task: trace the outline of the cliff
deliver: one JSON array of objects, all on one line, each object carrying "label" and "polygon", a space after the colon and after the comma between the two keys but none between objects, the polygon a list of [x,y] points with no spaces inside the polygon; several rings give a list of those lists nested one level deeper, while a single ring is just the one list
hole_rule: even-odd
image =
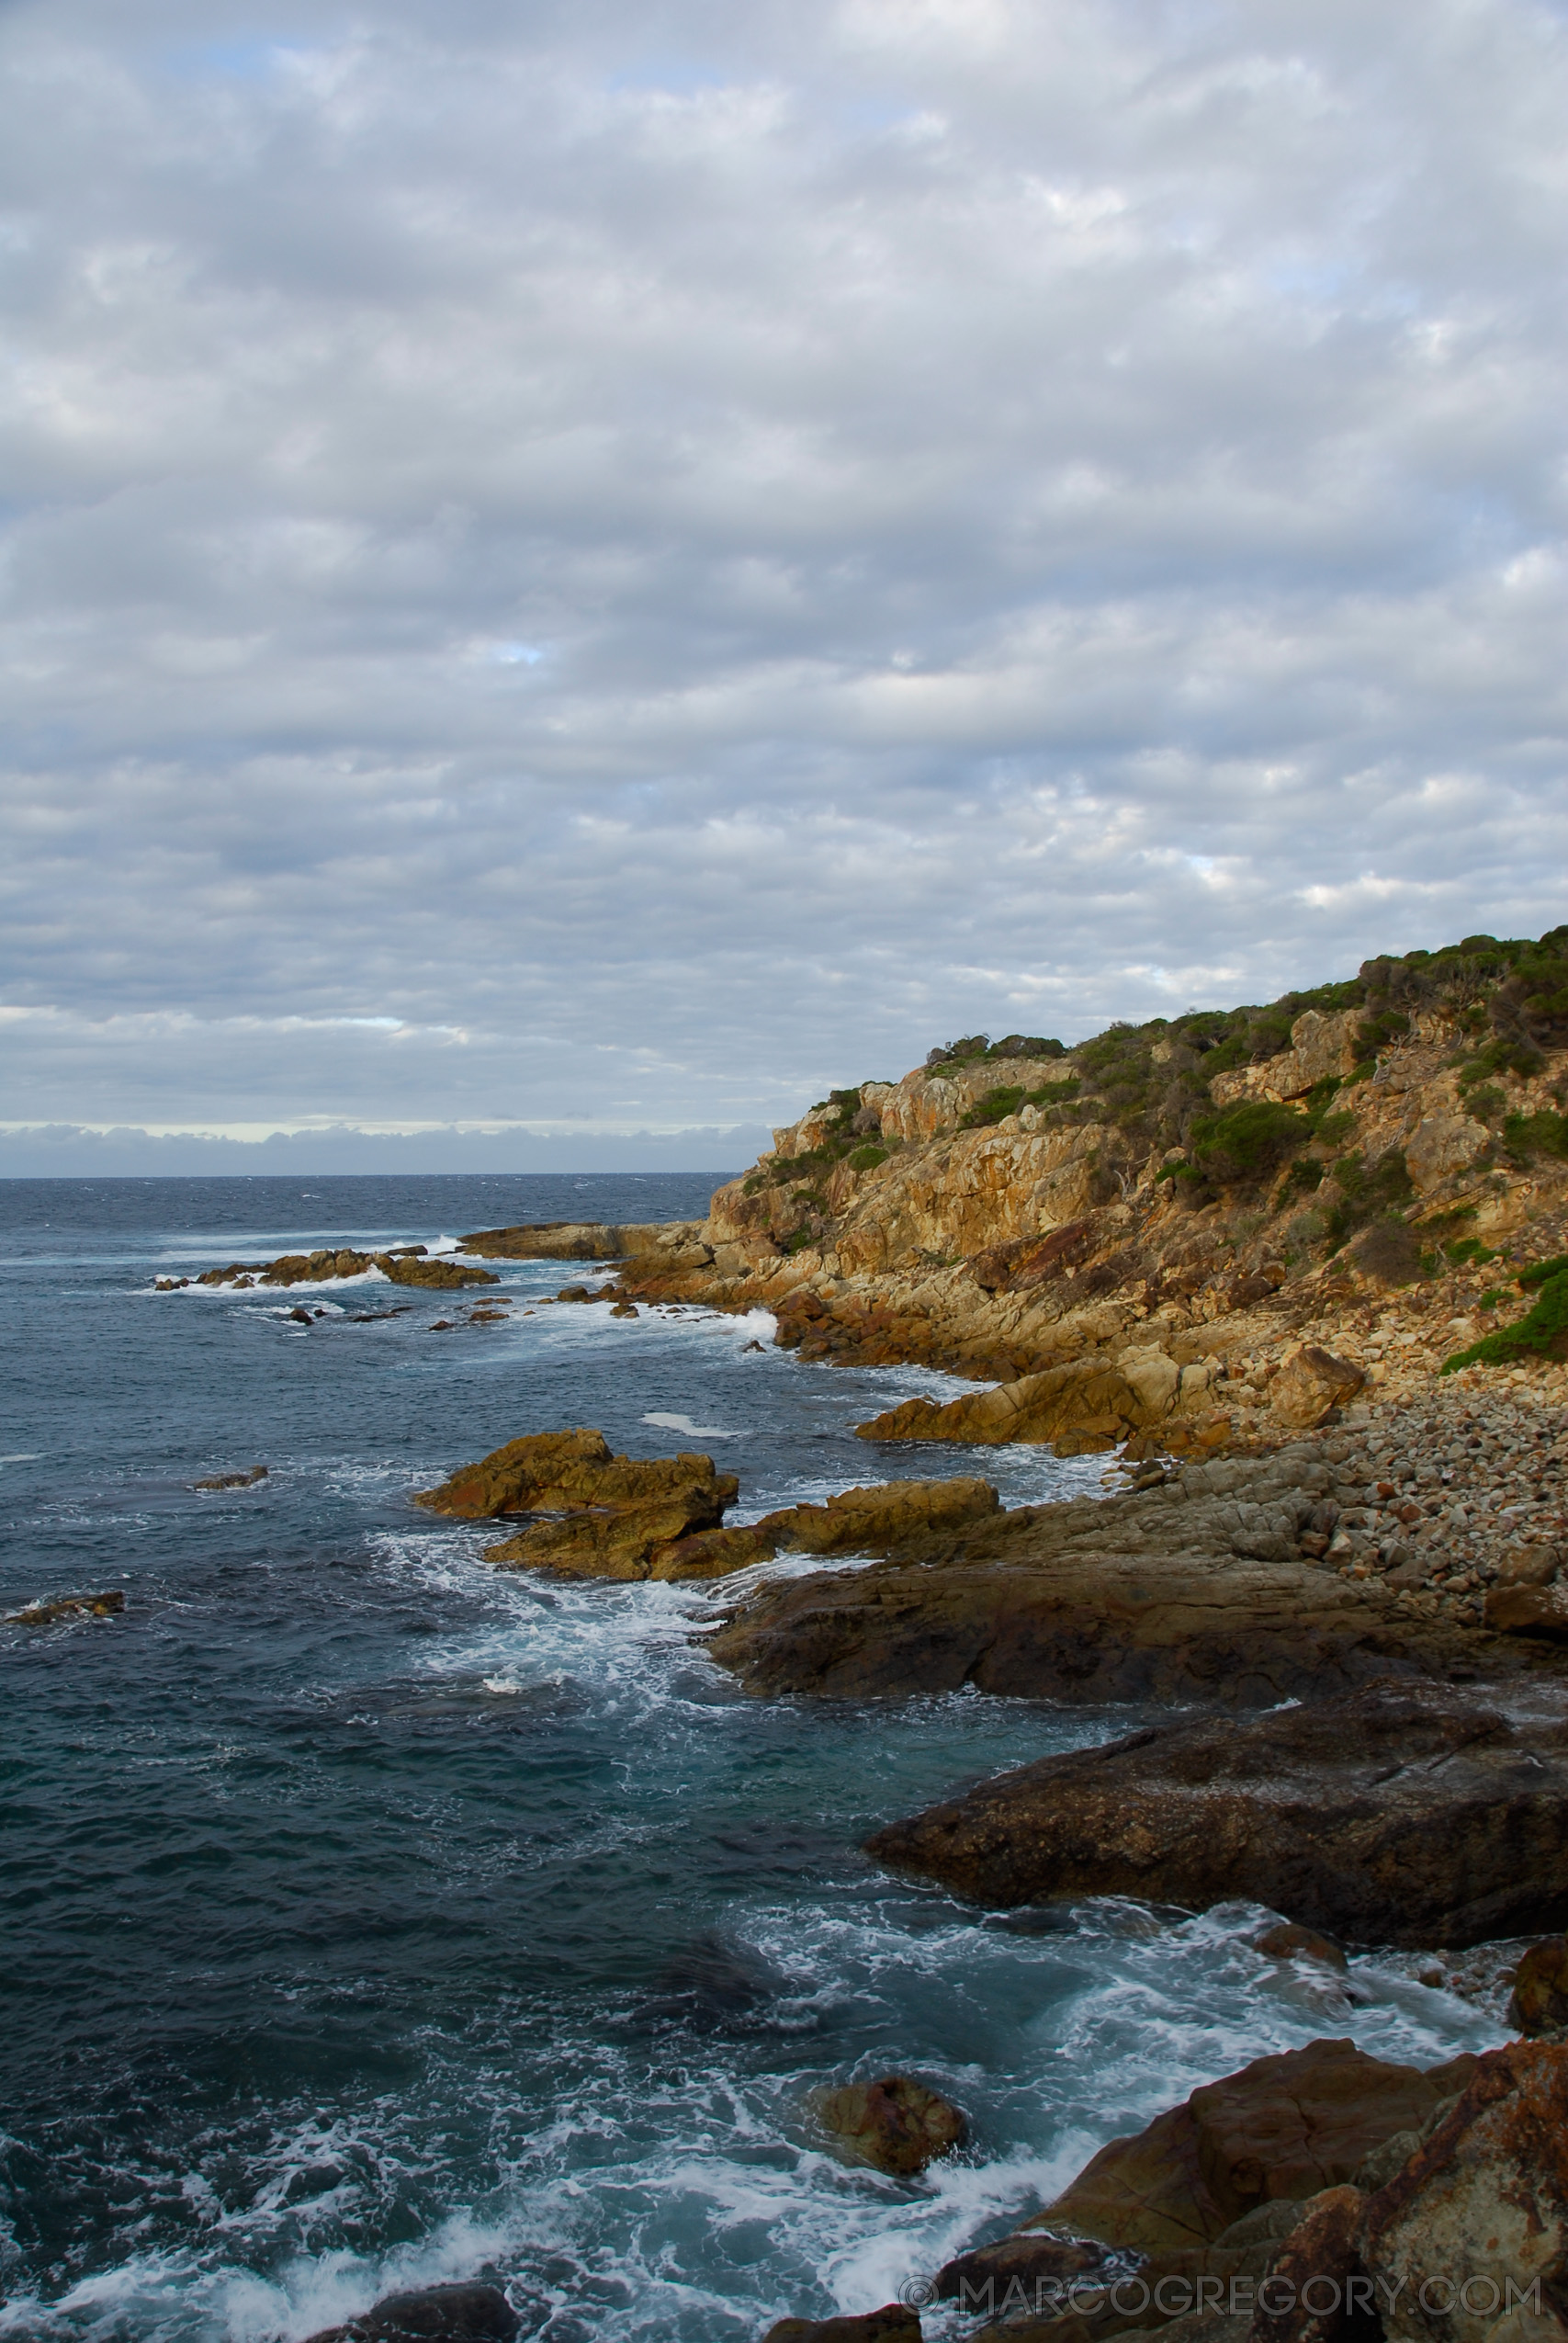
[{"label": "cliff", "polygon": [[[901,1078],[836,1091],[784,1129],[753,1168],[716,1193],[706,1222],[620,1232],[627,1294],[775,1310],[781,1341],[813,1358],[918,1361],[1005,1383],[1078,1362],[1126,1363],[1130,1380],[1164,1395],[1142,1415],[1234,1442],[1270,1431],[1270,1387],[1303,1344],[1325,1346],[1395,1397],[1520,1311],[1517,1275],[1568,1247],[1568,926],[1534,942],[1471,937],[1454,947],[1368,961],[1355,977],[1268,1004],[1118,1026],[1070,1049],[1049,1038],[968,1036]],[[481,1251],[556,1250],[547,1231],[487,1232]]]}]

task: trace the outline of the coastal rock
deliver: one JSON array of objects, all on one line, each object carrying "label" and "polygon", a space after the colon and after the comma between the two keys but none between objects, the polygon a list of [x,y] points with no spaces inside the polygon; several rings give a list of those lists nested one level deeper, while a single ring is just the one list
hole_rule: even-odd
[{"label": "coastal rock", "polygon": [[486,2284],[457,2283],[391,2294],[381,2299],[370,2310],[338,2326],[318,2332],[308,2343],[513,2343],[522,2324],[500,2288]]},{"label": "coastal rock", "polygon": [[1363,1371],[1316,1345],[1304,1345],[1288,1359],[1269,1387],[1269,1401],[1275,1414],[1285,1423],[1299,1429],[1318,1425],[1331,1410],[1345,1404],[1361,1389],[1366,1379]]},{"label": "coastal rock", "polygon": [[437,1488],[414,1493],[413,1503],[457,1520],[483,1520],[513,1513],[565,1511],[585,1507],[643,1504],[700,1488],[713,1492],[714,1522],[739,1491],[734,1476],[717,1474],[710,1457],[689,1452],[671,1458],[639,1460],[613,1454],[602,1432],[586,1427],[558,1432],[526,1435],[509,1443],[475,1464],[462,1467]]},{"label": "coastal rock", "polygon": [[1521,2294],[1540,2281],[1542,2308],[1553,2313],[1568,2255],[1568,2045],[1517,2043],[1482,2055],[1454,2108],[1366,2208],[1359,2240],[1361,2258],[1374,2281],[1387,2343],[1482,2343],[1506,2310],[1506,2280]]},{"label": "coastal rock", "polygon": [[196,1282],[205,1286],[240,1285],[258,1282],[263,1285],[286,1287],[303,1283],[314,1284],[360,1276],[376,1268],[391,1282],[401,1285],[447,1289],[499,1283],[495,1273],[471,1265],[425,1258],[423,1247],[367,1253],[349,1248],[320,1249],[310,1253],[283,1255],[269,1263],[236,1262],[202,1273]]},{"label": "coastal rock", "polygon": [[1568,1938],[1554,1936],[1532,1945],[1523,1956],[1516,1971],[1508,2009],[1508,2023],[1524,2035],[1532,2037],[1552,2033],[1568,2025]]},{"label": "coastal rock", "polygon": [[701,1579],[728,1575],[772,1557],[777,1549],[773,1537],[762,1524],[746,1526],[716,1527],[655,1544],[650,1552],[649,1576],[655,1580]]},{"label": "coastal rock", "polygon": [[251,1487],[268,1477],[268,1469],[264,1464],[241,1471],[209,1476],[197,1479],[192,1485],[193,1488],[202,1491],[220,1491]]},{"label": "coastal rock", "polygon": [[1359,2252],[1359,2228],[1366,2200],[1359,2188],[1347,2184],[1330,2188],[1310,2198],[1302,2209],[1302,2219],[1280,2247],[1250,2324],[1250,2343],[1339,2343],[1357,2325],[1348,2307],[1349,2281],[1364,2277]]},{"label": "coastal rock", "polygon": [[1544,1637],[1555,1641],[1568,1640],[1568,1587],[1562,1584],[1533,1585],[1514,1583],[1495,1585],[1487,1590],[1483,1613],[1486,1626],[1504,1633]]},{"label": "coastal rock", "polygon": [[967,2133],[966,2118],[951,2101],[906,2076],[891,2075],[870,2083],[847,2086],[818,2094],[813,2109],[823,2128],[852,2156],[897,2177],[913,2177],[931,2161],[963,2144]]},{"label": "coastal rock", "polygon": [[1274,1711],[1246,1721],[1208,1717],[1143,1728],[1104,1747],[1043,1759],[877,1832],[866,1851],[890,1867],[936,1878],[952,1890],[994,1907],[1084,1895],[1125,1896],[1197,1909],[1231,1899],[1251,1899],[1352,1941],[1456,1946],[1561,1925],[1568,1914],[1568,1847],[1560,1826],[1568,1787],[1568,1718],[1514,1717],[1450,1689],[1382,1682],[1345,1698]]},{"label": "coastal rock", "polygon": [[652,1574],[654,1553],[682,1542],[695,1533],[717,1528],[723,1506],[733,1498],[738,1485],[728,1476],[698,1481],[643,1500],[581,1509],[561,1519],[536,1522],[510,1539],[484,1550],[484,1560],[502,1568],[547,1568],[568,1575],[629,1580],[646,1579]]},{"label": "coastal rock", "polygon": [[1006,1443],[1051,1443],[1070,1433],[1092,1435],[1097,1444],[1111,1447],[1131,1430],[1149,1421],[1145,1398],[1120,1369],[1092,1361],[1060,1366],[943,1403],[922,1398],[912,1398],[855,1428],[857,1436],[869,1441],[922,1440],[998,1444]]},{"label": "coastal rock", "polygon": [[820,1505],[805,1503],[767,1515],[756,1527],[784,1549],[823,1556],[901,1546],[987,1520],[999,1512],[999,1500],[996,1488],[981,1478],[898,1481],[852,1488],[834,1495]]},{"label": "coastal rock", "polygon": [[694,1221],[661,1224],[554,1223],[525,1225],[470,1233],[460,1239],[465,1251],[484,1258],[614,1261],[632,1258],[671,1272],[708,1266],[714,1256],[705,1223]]},{"label": "coastal rock", "polygon": [[1095,2242],[1025,2231],[959,2256],[940,2269],[933,2284],[936,2301],[956,2301],[967,2311],[999,2309],[1012,2287],[1020,2287],[1026,2303],[1042,2298],[1043,2289],[1069,2285],[1096,2272],[1109,2259],[1108,2250]]},{"label": "coastal rock", "polygon": [[855,1570],[761,1583],[732,1607],[706,1647],[755,1691],[849,1697],[953,1691],[966,1683],[997,1693],[1087,1703],[1129,1700],[1218,1701],[1242,1708],[1340,1692],[1390,1674],[1431,1676],[1483,1653],[1502,1674],[1551,1666],[1544,1647],[1506,1638],[1479,1638],[1402,1603],[1374,1580],[1344,1577],[1303,1560],[1295,1541],[1314,1519],[1317,1498],[1294,1477],[1315,1470],[1284,1454],[1263,1464],[1196,1466],[1127,1496],[1018,1510],[979,1518],[904,1558]]},{"label": "coastal rock", "polygon": [[787,2316],[769,2328],[762,2343],[920,2343],[921,2328],[918,2313],[896,2303],[866,2315],[836,2316],[818,2321]]},{"label": "coastal rock", "polygon": [[125,1595],[121,1590],[109,1590],[98,1593],[58,1598],[35,1603],[6,1617],[4,1624],[28,1626],[42,1626],[77,1619],[104,1619],[118,1615],[125,1609]]},{"label": "coastal rock", "polygon": [[1348,1967],[1345,1949],[1332,1938],[1295,1923],[1280,1921],[1269,1925],[1251,1940],[1255,1949],[1270,1958],[1280,1960],[1308,1960],[1326,1968],[1343,1972]]},{"label": "coastal rock", "polygon": [[1263,2057],[1197,2090],[1135,2135],[1109,2142],[1032,2224],[1098,2240],[1107,2246],[1155,2255],[1212,2244],[1265,2202],[1306,2200],[1348,2183],[1370,2152],[1396,2132],[1418,2128],[1438,2104],[1468,2083],[1477,2062],[1467,2054],[1428,2071],[1370,2056],[1347,2039],[1325,2039],[1299,2050]]}]

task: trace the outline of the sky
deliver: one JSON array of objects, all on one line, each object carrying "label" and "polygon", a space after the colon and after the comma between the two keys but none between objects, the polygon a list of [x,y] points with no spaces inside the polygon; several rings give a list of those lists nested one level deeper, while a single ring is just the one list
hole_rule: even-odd
[{"label": "sky", "polygon": [[1568,9],[1537,0],[0,0],[0,1169],[66,1163],[85,1131],[183,1169],[181,1132],[356,1149],[355,1166],[548,1150],[728,1169],[833,1084],[896,1076],[959,1034],[1084,1034],[1348,975],[1371,952],[1542,930],[1566,918]]}]

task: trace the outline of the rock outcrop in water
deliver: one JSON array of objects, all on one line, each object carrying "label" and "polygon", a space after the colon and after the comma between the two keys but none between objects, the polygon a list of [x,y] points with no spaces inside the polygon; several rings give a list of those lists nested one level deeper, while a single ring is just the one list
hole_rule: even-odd
[{"label": "rock outcrop in water", "polygon": [[1382,1682],[1341,1699],[1276,1710],[1245,1722],[1204,1716],[1143,1729],[1103,1747],[1043,1759],[877,1832],[867,1850],[880,1862],[924,1875],[990,1907],[1100,1894],[1199,1908],[1236,1898],[1261,1901],[1296,1921],[1368,1944],[1461,1945],[1560,1926],[1568,1919],[1568,1703],[1509,1715],[1497,1701],[1444,1688]]},{"label": "rock outcrop in water", "polygon": [[471,2282],[434,2286],[385,2296],[369,2310],[338,2326],[317,2333],[308,2343],[512,2343],[521,2331],[521,2322],[500,2287]]},{"label": "rock outcrop in water", "polygon": [[[424,1257],[423,1247],[391,1251],[362,1252],[350,1248],[319,1250],[310,1253],[280,1256],[270,1262],[234,1262],[202,1273],[195,1282],[209,1287],[285,1287],[358,1277],[374,1268],[396,1285],[445,1291],[500,1282],[495,1273],[474,1265]],[[175,1290],[172,1283],[159,1290]]]},{"label": "rock outcrop in water", "polygon": [[867,2084],[851,2084],[818,2093],[812,2110],[821,2126],[848,2156],[897,2177],[914,2177],[931,2162],[962,2145],[967,2135],[967,2121],[960,2110],[944,2097],[908,2077],[891,2074]]},{"label": "rock outcrop in water", "polygon": [[125,1592],[117,1589],[91,1594],[67,1596],[39,1602],[6,1617],[3,1624],[26,1626],[44,1626],[83,1620],[103,1620],[119,1615],[125,1610]]}]

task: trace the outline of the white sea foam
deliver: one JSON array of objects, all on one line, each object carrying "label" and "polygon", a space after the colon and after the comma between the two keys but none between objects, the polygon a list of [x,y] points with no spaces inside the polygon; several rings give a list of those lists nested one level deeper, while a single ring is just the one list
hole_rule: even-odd
[{"label": "white sea foam", "polygon": [[750,1437],[748,1433],[694,1422],[689,1415],[681,1413],[648,1412],[640,1420],[649,1425],[676,1432],[689,1436],[714,1439],[734,1439]]}]

